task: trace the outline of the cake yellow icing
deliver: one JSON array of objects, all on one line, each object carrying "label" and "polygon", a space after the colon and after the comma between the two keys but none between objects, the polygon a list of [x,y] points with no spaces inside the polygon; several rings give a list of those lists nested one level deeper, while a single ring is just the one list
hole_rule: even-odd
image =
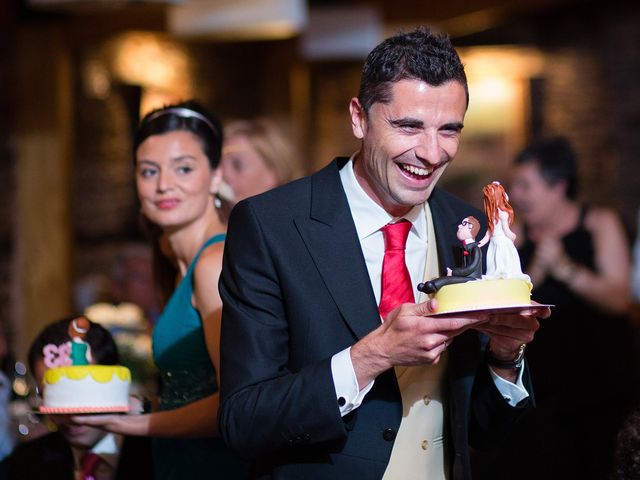
[{"label": "cake yellow icing", "polygon": [[449,312],[475,310],[516,306],[525,306],[531,304],[531,283],[522,279],[485,279],[456,284],[445,285],[435,293],[434,297],[437,301],[437,314]]},{"label": "cake yellow icing", "polygon": [[108,411],[115,412],[128,411],[129,390],[131,381],[131,374],[127,367],[112,365],[80,365],[78,366],[66,366],[49,369],[45,371],[44,378],[43,404],[40,410],[46,413],[95,412]]}]

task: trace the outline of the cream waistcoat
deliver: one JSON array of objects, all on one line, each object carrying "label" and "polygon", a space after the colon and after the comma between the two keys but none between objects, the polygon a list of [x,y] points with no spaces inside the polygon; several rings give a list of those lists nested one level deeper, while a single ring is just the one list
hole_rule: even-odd
[{"label": "cream waistcoat", "polygon": [[[441,382],[446,363],[446,352],[441,357],[438,364],[395,368],[403,404],[403,416],[393,447],[390,460],[384,475],[383,480],[441,480],[447,478],[447,467],[445,461],[445,449],[443,433],[444,421],[444,411],[442,399]],[[425,213],[427,221],[427,255],[424,276],[425,281],[439,276],[439,268],[435,233],[429,204],[425,204]],[[417,302],[426,301],[429,297],[421,292]]]}]

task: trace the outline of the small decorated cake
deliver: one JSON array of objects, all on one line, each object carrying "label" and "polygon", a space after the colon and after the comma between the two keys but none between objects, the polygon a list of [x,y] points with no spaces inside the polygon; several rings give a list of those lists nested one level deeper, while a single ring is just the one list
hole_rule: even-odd
[{"label": "small decorated cake", "polygon": [[[513,221],[513,210],[508,202],[508,196],[499,182],[492,182],[483,189],[485,211],[488,221],[487,233],[481,241],[476,242],[475,238],[480,229],[480,223],[473,215],[463,219],[458,227],[457,238],[461,241],[463,248],[463,265],[452,269],[448,267],[446,276],[438,277],[419,285],[418,289],[433,296],[437,301],[437,314],[478,310],[501,309],[512,307],[526,307],[531,305],[531,292],[532,286],[529,276],[522,272],[518,253],[514,244],[515,236],[510,227]],[[486,273],[482,274],[482,247],[487,243]]]},{"label": "small decorated cake", "polygon": [[130,409],[128,403],[131,378],[130,371],[126,367],[107,365],[81,365],[59,367],[46,370],[44,376],[44,389],[43,404],[40,409],[44,413],[117,412],[126,412]]},{"label": "small decorated cake", "polygon": [[530,304],[531,283],[521,279],[502,279],[471,281],[464,283],[446,285],[433,295],[437,302],[437,313],[444,313],[457,311],[474,310],[514,307],[522,307]]},{"label": "small decorated cake", "polygon": [[69,327],[69,335],[72,340],[61,345],[46,345],[43,350],[44,363],[47,368],[43,380],[43,402],[40,412],[61,414],[68,413],[128,412],[129,408],[129,390],[131,382],[131,373],[126,367],[115,365],[90,365],[91,355],[89,346],[84,340],[90,326],[86,318],[80,317],[71,321]]}]

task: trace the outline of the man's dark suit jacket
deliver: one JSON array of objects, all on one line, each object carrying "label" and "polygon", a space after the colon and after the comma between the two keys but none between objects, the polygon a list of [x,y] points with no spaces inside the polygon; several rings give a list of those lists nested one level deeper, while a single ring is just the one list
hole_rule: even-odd
[{"label": "man's dark suit jacket", "polygon": [[[229,445],[254,460],[254,477],[298,480],[351,478],[360,480],[382,478],[402,416],[401,397],[393,368],[379,376],[360,407],[341,418],[331,372],[331,356],[352,345],[380,325],[380,317],[351,214],[338,172],[348,159],[341,158],[311,176],[239,203],[232,213],[228,229],[220,287],[223,303],[221,350],[221,432]],[[532,406],[532,399],[512,408],[502,398],[489,375],[483,352],[487,340],[471,329],[456,338],[448,350],[448,367],[444,381],[448,454],[453,479],[470,479],[470,451],[490,451],[523,412]],[[475,209],[437,188],[430,198],[441,266],[453,264],[453,248],[460,243],[455,236],[460,218],[471,215],[483,218]]]},{"label": "man's dark suit jacket", "polygon": [[[44,479],[49,480],[74,480],[74,462],[71,448],[67,440],[60,433],[54,432],[24,443],[18,446],[7,460],[8,480]],[[125,437],[123,441],[114,480],[153,480],[150,439],[145,437]]]}]

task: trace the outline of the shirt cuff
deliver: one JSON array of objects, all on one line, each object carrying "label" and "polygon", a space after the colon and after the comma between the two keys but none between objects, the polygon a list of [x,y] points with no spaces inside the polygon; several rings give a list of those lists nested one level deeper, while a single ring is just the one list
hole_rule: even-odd
[{"label": "shirt cuff", "polygon": [[358,387],[357,380],[350,355],[351,346],[333,356],[331,360],[331,367],[337,401],[341,416],[344,416],[359,407],[367,393],[370,391],[375,381],[372,381],[361,390]]},{"label": "shirt cuff", "polygon": [[504,399],[510,406],[517,406],[518,403],[530,396],[523,384],[522,379],[524,368],[524,359],[523,362],[519,369],[518,375],[515,383],[510,382],[497,375],[491,367],[488,367],[492,378],[497,388]]}]

